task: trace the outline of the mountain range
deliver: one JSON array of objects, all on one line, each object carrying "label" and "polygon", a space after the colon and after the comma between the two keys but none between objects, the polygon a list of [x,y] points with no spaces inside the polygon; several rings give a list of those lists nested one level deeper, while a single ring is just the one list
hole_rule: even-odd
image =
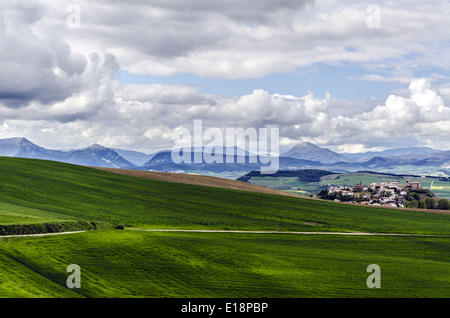
[{"label": "mountain range", "polygon": [[382,151],[376,152],[354,153],[342,153],[342,155],[351,160],[357,159],[362,160],[375,157],[387,157],[398,156],[415,155],[419,155],[434,154],[443,152],[442,150],[438,150],[427,147],[406,147],[404,148],[400,148],[390,149]]},{"label": "mountain range", "polygon": [[[172,161],[171,150],[165,150],[152,154],[114,148],[109,148],[96,144],[81,149],[67,150],[53,150],[38,146],[25,138],[14,138],[0,139],[0,156],[29,158],[59,161],[80,165],[139,170],[149,170],[169,172],[229,174],[238,176],[248,172],[260,170],[262,166],[267,166],[260,156],[256,162],[249,161],[249,152],[238,152],[238,148],[230,149],[219,149],[214,155],[221,158],[224,163],[210,163],[204,158],[205,148],[191,148],[191,163],[177,163]],[[450,176],[450,151],[445,151],[424,147],[398,148],[377,152],[355,153],[338,153],[307,142],[295,145],[279,157],[279,170],[321,169],[341,173],[364,170],[369,171],[390,172],[403,171],[408,168],[412,171],[427,170],[446,176]],[[234,153],[232,163],[226,163],[225,153],[231,149]],[[194,162],[193,158],[202,158],[201,162]]]},{"label": "mountain range", "polygon": [[[231,158],[231,163],[227,163],[227,149],[222,149],[213,154],[218,160],[214,163],[208,162],[203,154],[210,152],[205,152],[204,149],[191,149],[190,154],[190,163],[183,162],[181,163],[175,163],[172,159],[172,154],[170,150],[159,152],[143,165],[140,169],[147,170],[153,170],[167,172],[179,171],[177,172],[193,171],[197,172],[206,171],[218,173],[229,173],[238,172],[238,176],[245,172],[257,170],[261,170],[261,167],[269,167],[269,163],[270,157],[261,157],[253,156],[254,162],[250,159],[251,157],[248,152],[238,152],[238,148],[230,149],[234,155]],[[278,157],[279,170],[296,170],[316,167],[320,167],[322,163],[315,161],[286,157]],[[194,157],[202,158],[200,162],[195,162]]]},{"label": "mountain range", "polygon": [[[308,142],[298,143],[279,157],[279,170],[322,169],[340,173],[365,170],[395,173],[413,172],[418,173],[425,171],[431,174],[446,176],[450,175],[450,151],[445,151],[424,147],[397,148],[378,152],[371,152],[351,154],[334,152],[328,149],[320,147]],[[212,164],[204,161],[197,163],[174,163],[171,158],[171,152],[167,150],[159,153],[153,157],[139,169],[162,171],[169,172],[173,171],[186,172],[214,172],[255,171],[260,170],[262,165],[260,161],[256,163],[249,163],[247,156],[244,163],[237,164],[239,156],[235,155],[233,163]],[[191,149],[191,160],[194,154],[203,151],[200,149]],[[224,149],[218,153],[224,153]]]},{"label": "mountain range", "polygon": [[136,165],[125,159],[112,149],[104,147],[98,144],[94,144],[86,148],[65,151],[63,150],[51,150],[39,146],[22,137],[23,138],[14,138],[0,139],[0,156],[27,158],[48,160],[57,161],[80,165],[84,165],[100,167],[123,168],[131,169],[136,168]]}]

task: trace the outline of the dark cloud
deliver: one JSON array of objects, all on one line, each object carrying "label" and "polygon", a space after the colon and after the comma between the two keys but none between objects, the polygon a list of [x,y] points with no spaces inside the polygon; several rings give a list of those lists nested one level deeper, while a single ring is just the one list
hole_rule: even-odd
[{"label": "dark cloud", "polygon": [[192,1],[174,0],[157,0],[151,2],[154,6],[167,9],[185,14],[200,15],[208,13],[213,13],[225,16],[241,23],[261,23],[266,24],[271,20],[271,16],[276,12],[288,10],[301,10],[308,4],[313,4],[314,0],[282,0],[278,1],[268,0],[249,1],[231,0],[218,0],[214,1],[196,0]]},{"label": "dark cloud", "polygon": [[92,41],[98,39],[107,44],[110,49],[127,47],[132,52],[169,61],[174,58],[196,55],[197,52],[223,48],[229,49],[240,46],[247,42],[251,45],[256,45],[255,41],[245,34],[245,28],[278,26],[287,23],[288,27],[293,20],[300,19],[299,13],[304,9],[307,4],[314,4],[312,0],[290,0],[274,1],[270,0],[248,1],[227,0],[209,1],[201,0],[188,1],[176,0],[158,1],[127,1],[126,5],[121,2],[98,2],[90,8],[85,5],[81,5],[83,26],[79,32],[83,37]]},{"label": "dark cloud", "polygon": [[0,101],[10,107],[22,107],[33,101],[44,103],[50,103],[63,100],[75,93],[79,92],[82,82],[79,75],[84,71],[87,61],[82,55],[72,53],[69,45],[61,40],[53,38],[40,38],[33,30],[33,25],[44,17],[44,9],[37,6],[26,6],[19,4],[3,8],[0,14],[1,23],[0,28],[0,50],[1,54],[0,65]]}]

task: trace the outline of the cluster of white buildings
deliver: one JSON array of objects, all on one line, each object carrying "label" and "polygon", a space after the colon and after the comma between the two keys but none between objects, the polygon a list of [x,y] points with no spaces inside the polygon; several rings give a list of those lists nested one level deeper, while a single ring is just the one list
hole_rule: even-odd
[{"label": "cluster of white buildings", "polygon": [[328,193],[335,193],[341,195],[342,200],[336,199],[334,201],[342,201],[353,202],[366,205],[377,205],[397,207],[404,207],[406,202],[405,198],[409,191],[420,188],[420,182],[411,182],[407,180],[405,185],[400,185],[399,182],[388,182],[372,183],[369,185],[362,185],[362,183],[351,187],[337,186],[330,186],[328,189]]}]

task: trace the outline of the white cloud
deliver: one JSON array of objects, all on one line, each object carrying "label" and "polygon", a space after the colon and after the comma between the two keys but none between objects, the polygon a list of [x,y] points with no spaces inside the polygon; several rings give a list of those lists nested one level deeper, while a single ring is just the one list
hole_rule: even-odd
[{"label": "white cloud", "polygon": [[61,38],[75,48],[86,55],[93,51],[100,52],[107,51],[115,55],[122,68],[133,73],[169,76],[178,73],[188,73],[206,77],[253,78],[276,72],[289,72],[300,66],[308,66],[315,62],[336,63],[344,62],[371,63],[381,62],[387,58],[394,58],[406,65],[415,60],[414,54],[419,54],[423,64],[431,65],[448,66],[447,49],[443,49],[441,43],[450,37],[450,33],[445,27],[450,10],[450,6],[447,1],[434,1],[433,6],[424,1],[405,2],[399,5],[389,1],[377,3],[381,9],[381,29],[370,29],[366,25],[368,4],[350,0],[337,2],[320,0],[314,1],[285,0],[276,2],[267,0],[249,1],[128,1],[126,5],[117,1],[93,1],[80,0],[81,18],[81,29],[67,29],[66,22],[68,16],[67,7],[57,1],[43,2],[39,12],[45,12],[45,18],[35,18],[33,29],[36,35]]},{"label": "white cloud", "polygon": [[[406,137],[409,139],[413,139],[420,144],[424,144],[429,137],[434,135],[437,137],[433,145],[450,149],[450,144],[442,132],[443,127],[450,126],[450,108],[444,104],[443,100],[436,92],[430,88],[430,83],[423,79],[413,81],[409,86],[410,97],[406,98],[394,95],[390,95],[387,99],[384,105],[380,105],[369,111],[351,118],[350,117],[332,118],[332,125],[328,128],[329,136],[338,136],[335,140],[335,144],[341,144],[362,141],[368,146],[372,146],[382,144],[396,144],[401,145],[400,141]],[[350,136],[352,131],[355,136]],[[348,134],[342,133],[347,131]],[[444,131],[449,130],[445,128]]]},{"label": "white cloud", "polygon": [[[122,2],[92,1],[81,0],[81,29],[67,28],[67,5],[56,1],[36,1],[29,5],[5,3],[0,4],[0,70],[0,137],[24,136],[47,147],[81,147],[96,142],[113,147],[120,147],[146,151],[150,148],[171,146],[168,136],[175,127],[192,125],[194,119],[202,119],[206,127],[254,127],[279,126],[284,146],[298,140],[308,140],[325,145],[354,145],[360,149],[408,142],[428,144],[435,136],[435,144],[450,148],[447,140],[450,124],[449,83],[432,89],[432,79],[446,80],[445,76],[433,73],[429,78],[416,80],[410,65],[449,67],[448,48],[440,44],[450,39],[450,31],[446,28],[450,7],[446,1],[437,1],[431,6],[422,1],[381,3],[382,24],[380,29],[368,29],[366,23],[366,5],[356,1],[256,1],[242,2],[232,1],[131,1],[125,6]],[[353,62],[365,65],[369,71],[388,70],[390,76],[375,74],[362,75],[362,79],[370,81],[394,81],[409,85],[406,95],[392,94],[382,103],[335,99],[329,95],[319,99],[311,92],[303,96],[272,94],[256,87],[251,94],[235,97],[201,94],[198,87],[186,85],[124,85],[116,81],[119,68],[142,74],[159,75],[186,73],[208,77],[239,78],[253,78],[276,72],[289,72],[300,66],[308,66],[316,62],[334,63]],[[393,68],[392,60],[400,63]]]},{"label": "white cloud", "polygon": [[[112,85],[108,90],[107,98],[100,97],[100,103],[95,103],[97,107],[89,107],[96,97],[86,94],[82,94],[87,101],[77,108],[71,104],[82,101],[76,97],[44,107],[35,103],[27,107],[26,117],[18,110],[3,107],[0,112],[9,111],[8,118],[0,121],[0,125],[3,137],[24,135],[45,146],[54,148],[81,147],[96,142],[106,146],[127,148],[148,152],[173,146],[170,137],[173,129],[182,126],[192,130],[193,120],[202,120],[204,129],[215,127],[223,129],[227,127],[257,128],[279,126],[284,146],[302,140],[307,140],[323,145],[340,147],[348,152],[353,148],[348,145],[356,145],[360,149],[366,149],[384,145],[398,145],[405,142],[429,145],[434,136],[434,146],[440,148],[450,148],[448,141],[450,122],[450,109],[426,80],[416,80],[409,85],[410,94],[408,98],[392,95],[387,98],[385,102],[367,111],[356,113],[350,111],[343,113],[329,111],[332,105],[344,102],[331,97],[317,98],[311,93],[301,97],[270,94],[263,90],[256,90],[251,94],[238,98],[200,94],[191,87],[165,85]],[[80,115],[86,111],[83,106],[90,111],[89,116],[84,117]],[[75,117],[71,120],[63,120],[71,117]]]}]

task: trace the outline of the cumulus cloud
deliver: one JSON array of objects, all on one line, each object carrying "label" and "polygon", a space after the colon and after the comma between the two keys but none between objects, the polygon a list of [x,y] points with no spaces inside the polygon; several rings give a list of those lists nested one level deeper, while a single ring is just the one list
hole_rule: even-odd
[{"label": "cumulus cloud", "polygon": [[9,107],[22,107],[31,101],[38,101],[44,103],[49,103],[63,100],[80,90],[83,81],[80,77],[87,65],[87,61],[82,55],[73,52],[68,44],[57,39],[39,37],[32,31],[32,26],[44,17],[44,12],[41,6],[30,4],[18,4],[10,6],[3,4],[0,13],[0,50],[1,54],[0,65],[0,101]]},{"label": "cumulus cloud", "polygon": [[[416,80],[409,85],[410,94],[409,98],[392,95],[384,102],[367,111],[344,114],[330,110],[336,105],[347,101],[335,99],[329,95],[324,98],[315,97],[313,93],[298,97],[289,95],[271,94],[263,90],[254,90],[251,94],[239,97],[200,94],[193,87],[177,85],[130,85],[116,84],[106,85],[104,94],[95,99],[95,91],[82,97],[74,97],[45,109],[36,104],[27,107],[27,116],[21,116],[17,110],[3,107],[0,111],[5,113],[6,117],[0,124],[0,130],[3,136],[21,132],[42,141],[44,146],[56,148],[63,143],[77,148],[96,142],[112,147],[120,147],[149,152],[160,149],[168,149],[173,145],[170,137],[173,130],[182,126],[192,130],[193,120],[202,120],[204,129],[215,127],[220,129],[241,127],[245,128],[279,127],[283,145],[289,145],[302,140],[312,141],[320,145],[335,147],[349,145],[344,150],[348,151],[353,145],[359,149],[368,149],[383,145],[411,145],[422,144],[438,146],[438,148],[448,147],[448,136],[450,124],[450,109],[426,80]],[[89,116],[80,116],[87,108]],[[79,108],[69,105],[73,103],[77,104]],[[434,139],[434,144],[430,144],[430,139]],[[98,106],[91,108],[91,103]],[[67,110],[73,109],[73,114]],[[85,104],[81,103],[85,97]]]},{"label": "cumulus cloud", "polygon": [[[423,65],[448,67],[447,49],[436,50],[441,39],[449,39],[449,30],[437,26],[446,24],[450,9],[446,1],[437,1],[433,7],[421,1],[406,2],[397,6],[390,2],[382,4],[382,28],[373,30],[366,26],[366,5],[356,1],[246,1],[130,1],[125,6],[119,1],[79,1],[82,27],[73,30],[67,26],[67,5],[56,1],[36,1],[31,4],[0,3],[0,137],[25,136],[48,148],[83,147],[95,142],[110,146],[146,151],[171,147],[170,132],[181,125],[190,128],[194,120],[201,119],[206,127],[279,127],[284,146],[304,139],[328,146],[354,145],[359,150],[381,145],[424,144],[450,148],[447,139],[450,127],[449,84],[434,88],[430,78],[416,80],[407,63],[424,56]],[[389,68],[395,80],[404,84],[407,94],[391,94],[385,101],[336,99],[327,93],[324,98],[316,97],[312,91],[302,96],[276,94],[257,88],[243,96],[227,96],[201,93],[200,88],[183,84],[173,85],[154,84],[140,85],[126,85],[117,80],[119,68],[140,74],[159,75],[186,73],[209,77],[238,78],[253,78],[276,72],[285,72],[317,62],[338,63],[343,61],[363,63],[372,71]],[[390,81],[385,76],[369,74],[360,78],[370,81]],[[395,59],[402,65],[397,68],[385,67],[384,59]]]},{"label": "cumulus cloud", "polygon": [[441,26],[446,24],[450,8],[446,1],[436,1],[432,6],[424,1],[401,1],[401,5],[390,2],[380,2],[382,22],[381,29],[367,28],[368,4],[350,0],[337,2],[328,0],[236,1],[208,1],[204,0],[186,1],[128,1],[126,6],[120,1],[93,1],[79,0],[78,4],[81,11],[81,27],[74,31],[65,25],[67,17],[66,7],[57,1],[51,1],[44,7],[45,19],[41,19],[34,29],[37,35],[51,34],[64,38],[71,47],[76,47],[86,53],[93,51],[99,52],[106,49],[117,57],[122,68],[134,73],[167,76],[179,73],[188,73],[206,77],[247,78],[259,77],[275,72],[290,72],[296,68],[318,62],[333,63],[347,62],[372,63],[388,58],[394,58],[405,65],[409,65],[419,56],[426,65],[449,65],[441,41],[449,38],[449,31]]},{"label": "cumulus cloud", "polygon": [[[332,118],[324,133],[329,144],[340,145],[345,144],[364,144],[370,148],[381,144],[387,145],[406,145],[413,146],[417,144],[432,145],[439,149],[450,147],[446,137],[450,123],[450,107],[446,106],[443,100],[436,91],[430,88],[430,83],[424,79],[418,79],[409,84],[410,97],[405,97],[390,95],[383,104],[377,106],[371,110],[352,117],[344,116]],[[434,140],[430,142],[430,136],[435,136]]]}]

